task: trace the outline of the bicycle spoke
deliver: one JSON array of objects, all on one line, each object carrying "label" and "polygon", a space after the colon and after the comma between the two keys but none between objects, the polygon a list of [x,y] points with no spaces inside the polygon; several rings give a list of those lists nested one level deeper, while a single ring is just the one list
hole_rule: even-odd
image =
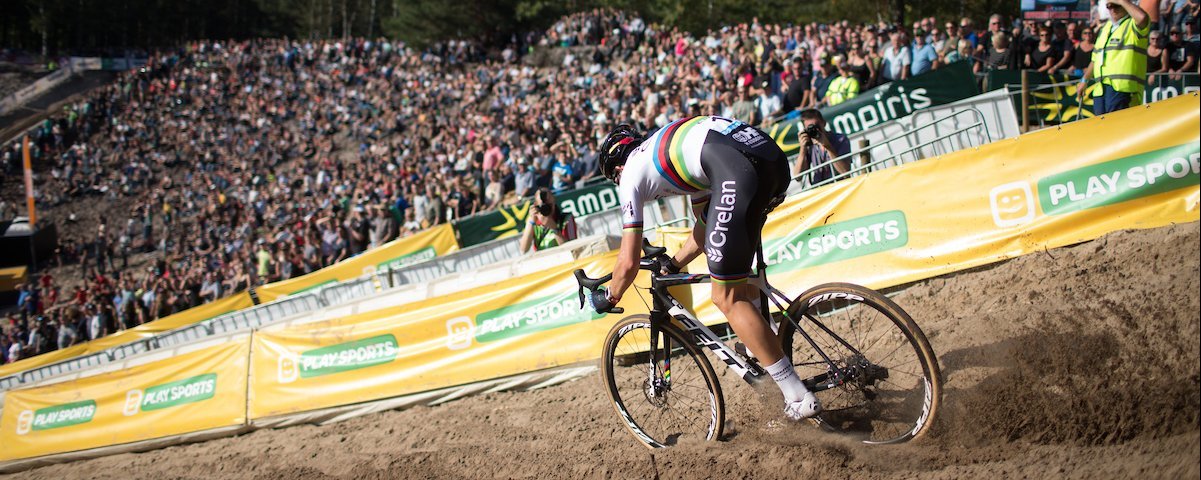
[{"label": "bicycle spoke", "polygon": [[869,443],[903,442],[923,433],[936,407],[938,381],[930,378],[929,361],[934,358],[932,353],[924,353],[925,340],[904,313],[884,297],[868,289],[844,284],[832,284],[813,288],[790,306],[794,317],[807,318],[814,327],[805,329],[809,339],[794,330],[802,325],[789,325],[790,335],[783,335],[785,353],[791,357],[798,370],[819,375],[829,370],[826,360],[815,355],[820,350],[838,372],[843,383],[817,393],[825,411],[819,414],[820,424],[827,429],[856,435]]}]

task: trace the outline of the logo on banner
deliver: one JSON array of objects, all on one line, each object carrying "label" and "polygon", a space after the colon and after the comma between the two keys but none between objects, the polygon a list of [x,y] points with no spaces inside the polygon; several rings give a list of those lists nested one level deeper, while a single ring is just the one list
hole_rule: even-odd
[{"label": "logo on banner", "polygon": [[1084,167],[1042,178],[1038,181],[1039,201],[1045,215],[1056,215],[1120,203],[1201,184],[1201,150],[1196,142],[1157,150]]},{"label": "logo on banner", "polygon": [[18,416],[18,421],[16,431],[17,435],[23,435],[31,431],[33,421],[35,416],[33,410],[23,410]]},{"label": "logo on banner", "polygon": [[160,385],[150,387],[144,390],[137,389],[128,391],[123,412],[125,416],[133,416],[142,411],[152,411],[211,399],[215,396],[217,373],[209,373]]},{"label": "logo on banner", "polygon": [[460,350],[468,348],[472,345],[473,334],[475,325],[469,317],[464,316],[450,319],[446,321],[447,331],[447,336],[446,345],[449,350]]},{"label": "logo on banner", "polygon": [[133,416],[140,412],[142,399],[143,399],[143,391],[139,389],[135,389],[127,392],[126,399],[123,410],[124,416]]},{"label": "logo on banner", "polygon": [[1032,221],[1035,216],[1035,201],[1033,192],[1028,182],[1018,181],[997,186],[990,190],[989,198],[993,221],[997,227],[1004,228],[1021,225]]},{"label": "logo on banner", "polygon": [[302,352],[299,356],[285,354],[280,356],[278,367],[278,375],[279,383],[289,383],[301,378],[309,378],[355,370],[388,363],[394,360],[398,354],[398,345],[394,335],[386,334]]},{"label": "logo on banner", "polygon": [[473,334],[474,340],[481,343],[511,338],[602,318],[605,314],[598,314],[589,308],[581,308],[575,292],[568,292],[563,294],[547,296],[476,315]]},{"label": "logo on banner", "polygon": [[[378,268],[382,268],[387,267],[391,269],[397,269],[436,258],[437,254],[436,249],[432,246],[428,246],[419,250],[398,256],[378,264]],[[370,273],[376,273],[374,267]]]},{"label": "logo on banner", "polygon": [[23,435],[33,431],[47,430],[66,427],[90,422],[93,418],[96,410],[96,404],[94,399],[48,407],[34,411],[26,410],[19,413],[16,434]]},{"label": "logo on banner", "polygon": [[279,383],[290,383],[296,380],[299,375],[299,370],[298,366],[299,360],[299,356],[289,353],[285,353],[280,355],[278,362],[277,377]]},{"label": "logo on banner", "polygon": [[764,252],[769,271],[787,271],[856,258],[902,247],[908,243],[908,229],[904,213],[898,210],[875,214],[812,228],[790,237],[765,242]]}]

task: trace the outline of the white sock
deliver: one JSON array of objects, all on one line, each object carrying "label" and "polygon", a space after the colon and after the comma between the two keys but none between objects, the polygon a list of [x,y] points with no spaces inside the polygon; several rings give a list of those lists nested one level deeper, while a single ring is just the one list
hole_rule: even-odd
[{"label": "white sock", "polygon": [[775,363],[765,368],[778,385],[781,390],[786,401],[791,402],[801,401],[804,397],[809,392],[797,374],[794,367],[786,356]]}]

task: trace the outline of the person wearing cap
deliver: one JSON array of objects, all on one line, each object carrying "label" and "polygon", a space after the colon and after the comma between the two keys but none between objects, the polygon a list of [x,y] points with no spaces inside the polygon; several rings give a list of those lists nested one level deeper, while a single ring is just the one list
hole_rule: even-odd
[{"label": "person wearing cap", "polygon": [[1096,116],[1140,104],[1146,83],[1147,49],[1149,41],[1150,17],[1142,8],[1128,0],[1108,0],[1106,7],[1112,17],[1100,29],[1091,62],[1080,82],[1077,95],[1082,98],[1090,80],[1095,79],[1101,86],[1092,88],[1094,100],[1093,109]]},{"label": "person wearing cap", "polygon": [[926,32],[919,29],[914,32],[914,38],[912,46],[913,57],[911,65],[911,72],[912,76],[921,75],[939,67],[938,63],[939,59],[938,54],[933,45],[929,43]]},{"label": "person wearing cap", "polygon": [[837,105],[857,96],[860,90],[860,85],[856,76],[851,72],[849,63],[841,56],[834,56],[834,62],[837,66],[839,76],[833,79],[828,88],[825,95],[824,102],[829,106]]}]

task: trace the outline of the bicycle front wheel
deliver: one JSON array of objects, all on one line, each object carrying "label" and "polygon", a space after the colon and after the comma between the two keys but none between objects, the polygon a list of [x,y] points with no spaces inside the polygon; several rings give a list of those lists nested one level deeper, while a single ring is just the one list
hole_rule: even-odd
[{"label": "bicycle front wheel", "polygon": [[717,376],[708,360],[689,339],[687,334],[671,323],[656,325],[657,335],[652,349],[651,319],[646,315],[633,315],[622,320],[613,327],[606,338],[601,363],[602,379],[620,418],[635,436],[648,447],[661,448],[692,440],[713,440],[721,437],[724,421],[724,404]]},{"label": "bicycle front wheel", "polygon": [[781,323],[780,336],[785,355],[791,359],[802,379],[811,379],[824,411],[812,419],[825,429],[855,436],[870,444],[902,443],[919,437],[928,431],[938,409],[941,393],[941,377],[936,357],[924,334],[912,319],[893,301],[873,290],[853,284],[833,283],[817,286],[807,291],[788,307],[788,320]]}]

